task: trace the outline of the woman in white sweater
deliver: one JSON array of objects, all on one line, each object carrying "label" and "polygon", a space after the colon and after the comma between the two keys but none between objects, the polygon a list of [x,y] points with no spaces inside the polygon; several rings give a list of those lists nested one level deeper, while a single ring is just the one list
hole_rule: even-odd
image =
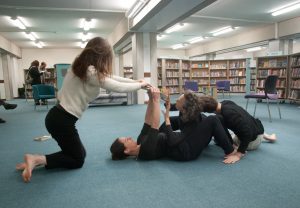
[{"label": "woman in white sweater", "polygon": [[41,155],[25,154],[23,163],[19,164],[15,167],[19,170],[23,170],[22,175],[24,181],[29,182],[31,178],[33,169],[37,166],[43,165],[46,169],[59,168],[75,169],[83,166],[86,154],[84,146],[82,144],[78,133],[75,124],[87,107],[89,102],[95,99],[99,92],[100,87],[111,91],[122,92],[128,92],[137,90],[148,87],[149,84],[142,80],[138,81],[115,76],[111,75],[112,71],[112,60],[113,56],[111,47],[107,41],[102,38],[98,37],[89,41],[84,49],[81,53],[74,61],[71,68],[67,73],[64,79],[63,85],[61,89],[58,93],[59,104],[53,107],[48,113],[45,120],[46,127],[50,134],[57,142],[62,151],[47,155]]}]

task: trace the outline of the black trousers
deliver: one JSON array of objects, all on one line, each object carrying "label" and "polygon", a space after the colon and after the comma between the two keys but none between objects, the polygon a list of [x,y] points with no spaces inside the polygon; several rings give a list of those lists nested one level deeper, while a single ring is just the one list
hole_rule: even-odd
[{"label": "black trousers", "polygon": [[59,105],[53,107],[48,113],[45,119],[45,124],[48,131],[51,135],[57,142],[61,149],[61,151],[51,154],[46,156],[47,165],[45,166],[47,169],[58,168],[66,168],[71,169],[80,168],[83,166],[86,155],[85,149],[81,141],[77,130],[75,126],[76,122],[78,119],[74,116],[67,112],[61,107]]}]

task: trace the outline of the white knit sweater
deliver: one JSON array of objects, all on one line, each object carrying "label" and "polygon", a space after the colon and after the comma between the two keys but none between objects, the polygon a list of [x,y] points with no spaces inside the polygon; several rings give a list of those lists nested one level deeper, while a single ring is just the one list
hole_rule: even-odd
[{"label": "white knit sweater", "polygon": [[111,91],[118,92],[128,92],[137,90],[142,88],[142,84],[134,80],[128,79],[121,77],[116,76],[106,77],[103,81],[99,81],[96,70],[93,66],[89,66],[87,72],[87,81],[85,82],[81,81],[80,78],[75,75],[71,69],[69,69],[64,79],[62,87],[58,93],[58,99],[62,107],[68,112],[78,118],[80,118],[83,112],[87,107],[89,102],[93,100],[98,96],[100,87]]}]

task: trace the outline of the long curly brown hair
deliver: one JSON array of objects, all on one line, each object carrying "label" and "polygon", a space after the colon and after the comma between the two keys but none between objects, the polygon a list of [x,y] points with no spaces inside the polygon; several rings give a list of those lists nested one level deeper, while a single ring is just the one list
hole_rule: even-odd
[{"label": "long curly brown hair", "polygon": [[181,114],[181,119],[185,122],[193,121],[198,120],[199,116],[199,114],[203,111],[203,107],[201,103],[200,101],[199,103],[199,98],[196,94],[191,91],[185,91],[184,94],[185,101],[183,107],[182,116]]},{"label": "long curly brown hair", "polygon": [[104,39],[100,37],[97,37],[92,39],[88,42],[86,46],[79,56],[75,59],[72,65],[72,69],[75,75],[79,77],[81,80],[86,81],[87,77],[87,70],[90,65],[93,65],[97,71],[98,76],[99,80],[103,79],[107,76],[111,75],[112,71],[112,61],[113,55],[111,47],[109,43]]}]

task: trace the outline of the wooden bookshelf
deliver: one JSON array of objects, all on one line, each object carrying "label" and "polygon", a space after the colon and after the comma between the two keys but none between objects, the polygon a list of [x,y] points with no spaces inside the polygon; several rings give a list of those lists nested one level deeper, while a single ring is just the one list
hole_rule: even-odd
[{"label": "wooden bookshelf", "polygon": [[250,90],[251,92],[255,92],[256,90],[256,84],[257,76],[256,78],[257,74],[257,70],[256,67],[250,67]]},{"label": "wooden bookshelf", "polygon": [[228,79],[229,77],[230,83],[230,91],[232,92],[245,93],[246,79],[246,59],[240,59],[236,60],[229,60]]},{"label": "wooden bookshelf", "polygon": [[226,60],[214,60],[209,62],[210,80],[210,86],[212,86],[212,87],[216,85],[216,81],[221,80],[227,80],[228,78],[228,73],[227,75],[228,67],[228,61]]},{"label": "wooden bookshelf", "polygon": [[166,83],[166,87],[168,87],[170,91],[170,94],[175,94],[180,93],[180,86],[179,82],[180,78],[180,60],[178,59],[166,59],[165,62],[165,67]]},{"label": "wooden bookshelf", "polygon": [[191,64],[190,60],[181,60],[180,63],[181,61],[180,72],[180,92],[182,93],[184,92],[184,88],[185,82],[190,80],[191,74]]},{"label": "wooden bookshelf", "polygon": [[158,88],[159,88],[161,89],[163,85],[161,84],[163,83],[162,80],[162,59],[158,59],[157,62],[157,73],[158,83],[157,81]]},{"label": "wooden bookshelf", "polygon": [[195,81],[198,83],[199,87],[199,91],[203,92],[207,90],[205,89],[208,89],[210,85],[210,80],[209,65],[209,61],[192,61],[191,64],[191,72],[190,76],[191,81]]},{"label": "wooden bookshelf", "polygon": [[289,92],[288,99],[290,99],[292,101],[300,101],[300,53],[296,54],[294,54],[290,56],[290,64],[289,77],[288,94]]},{"label": "wooden bookshelf", "polygon": [[276,87],[280,99],[284,99],[287,98],[287,81],[288,61],[288,56],[277,56],[273,57],[259,57],[257,63],[257,92],[264,92],[264,82],[268,75],[278,75],[278,79]]}]

